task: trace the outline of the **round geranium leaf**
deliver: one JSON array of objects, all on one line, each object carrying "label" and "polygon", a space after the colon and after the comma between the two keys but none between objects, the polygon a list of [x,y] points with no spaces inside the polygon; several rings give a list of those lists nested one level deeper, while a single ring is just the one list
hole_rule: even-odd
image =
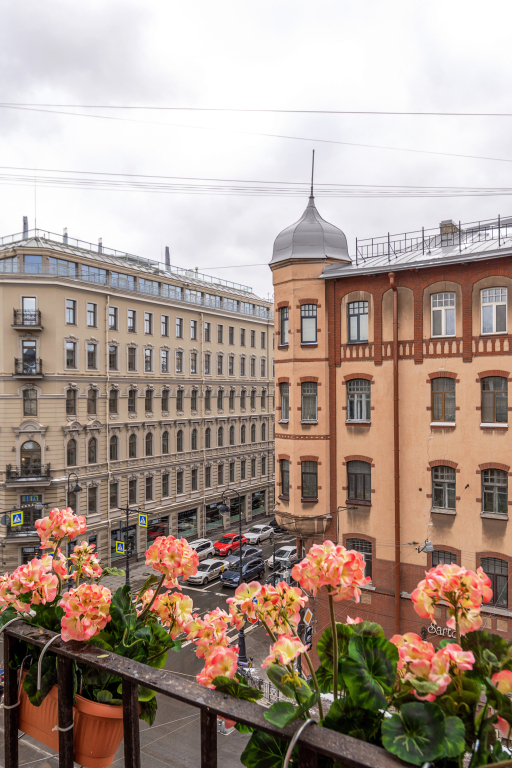
[{"label": "round geranium leaf", "polygon": [[354,704],[365,709],[376,710],[387,706],[386,695],[391,693],[395,682],[398,653],[396,646],[383,638],[354,636],[349,643],[349,658],[343,662],[342,667],[343,679],[351,699]]},{"label": "round geranium leaf", "polygon": [[443,757],[453,758],[458,757],[465,749],[465,729],[464,724],[460,718],[455,716],[445,718],[445,737],[442,745],[443,749]]},{"label": "round geranium leaf", "polygon": [[443,744],[445,736],[445,719],[443,713],[437,705],[429,702],[417,702],[403,705],[400,714],[395,714],[389,719],[384,720],[382,724],[382,738],[384,747],[390,752],[406,762],[419,766],[443,756]]},{"label": "round geranium leaf", "polygon": [[386,637],[383,629],[378,623],[365,620],[357,624],[352,625],[356,634],[361,636]]},{"label": "round geranium leaf", "polygon": [[[323,666],[329,671],[333,671],[333,638],[332,627],[328,626],[323,632],[317,644],[317,654]],[[354,629],[349,625],[345,625],[340,623],[336,623],[338,646],[338,659],[344,658],[348,652],[348,645],[350,640],[354,635]]]}]

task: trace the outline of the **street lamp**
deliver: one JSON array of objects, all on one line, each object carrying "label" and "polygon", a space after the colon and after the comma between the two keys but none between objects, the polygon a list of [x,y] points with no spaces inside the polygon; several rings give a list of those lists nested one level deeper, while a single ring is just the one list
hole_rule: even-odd
[{"label": "street lamp", "polygon": [[[76,494],[82,491],[81,487],[78,483],[78,475],[73,472],[68,475],[67,492],[67,501],[69,506],[71,492]],[[73,476],[77,479],[73,490],[72,492],[70,486],[71,482],[71,479]]]},{"label": "street lamp", "polygon": [[120,511],[125,511],[126,515],[125,534],[126,561],[125,585],[130,586],[129,565],[130,552],[128,544],[128,538],[129,516],[130,512],[138,514],[145,514],[142,510],[129,508],[129,504],[128,501],[125,508],[120,507]]},{"label": "street lamp", "polygon": [[[240,577],[239,584],[242,584],[242,568],[243,564],[242,551],[242,524],[241,503],[240,494],[235,488],[230,491],[224,491],[222,494],[222,503],[219,508],[220,514],[224,517],[229,514],[229,510],[226,504],[226,493],[236,493],[238,500],[239,522],[239,533],[240,537],[239,544],[239,559]],[[247,665],[248,661],[246,651],[244,626],[243,625],[239,631],[239,661]]]}]

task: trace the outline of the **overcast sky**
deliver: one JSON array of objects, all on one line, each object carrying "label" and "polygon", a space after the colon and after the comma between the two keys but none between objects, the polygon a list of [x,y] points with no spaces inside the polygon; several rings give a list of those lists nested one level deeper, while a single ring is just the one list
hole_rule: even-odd
[{"label": "overcast sky", "polygon": [[[427,3],[396,0],[257,0],[187,0],[91,0],[81,4],[67,0],[0,0],[0,102],[49,104],[214,107],[257,109],[512,112],[511,0],[486,2],[433,0]],[[0,108],[0,236],[21,231],[23,214],[40,227],[59,233],[67,226],[69,235],[147,257],[160,260],[168,244],[173,265],[198,267],[217,276],[253,286],[262,297],[272,291],[270,269],[253,264],[269,263],[275,235],[302,215],[308,196],[261,196],[64,188],[21,183],[6,174],[34,174],[4,168],[8,166],[38,170],[85,171],[89,181],[93,172],[276,182],[308,182],[313,147],[316,151],[316,179],[319,184],[511,187],[512,157],[512,117],[371,116],[74,109],[66,111],[123,118],[114,120]],[[345,231],[351,255],[359,238],[437,226],[442,219],[469,221],[512,213],[512,202],[505,197],[401,198],[322,197],[319,187],[316,202],[321,215]],[[501,158],[497,161],[404,152],[327,143],[319,139]],[[251,135],[261,133],[306,137],[307,141]]]}]

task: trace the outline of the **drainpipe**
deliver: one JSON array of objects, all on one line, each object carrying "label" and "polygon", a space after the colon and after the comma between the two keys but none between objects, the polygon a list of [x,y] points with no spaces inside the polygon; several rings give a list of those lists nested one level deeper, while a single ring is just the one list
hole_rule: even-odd
[{"label": "drainpipe", "polygon": [[393,445],[394,467],[394,505],[395,513],[394,517],[395,539],[395,633],[400,635],[400,603],[401,585],[400,562],[401,557],[400,544],[400,465],[399,442],[399,388],[398,365],[398,295],[394,272],[388,274],[393,295]]}]

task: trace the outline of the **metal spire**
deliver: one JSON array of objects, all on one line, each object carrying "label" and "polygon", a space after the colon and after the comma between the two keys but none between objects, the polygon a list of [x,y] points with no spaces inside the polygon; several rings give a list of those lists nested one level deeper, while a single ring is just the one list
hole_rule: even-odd
[{"label": "metal spire", "polygon": [[313,148],[312,153],[312,164],[311,183],[311,189],[310,196],[313,197],[314,195],[313,189],[314,179],[314,159],[315,151]]}]

